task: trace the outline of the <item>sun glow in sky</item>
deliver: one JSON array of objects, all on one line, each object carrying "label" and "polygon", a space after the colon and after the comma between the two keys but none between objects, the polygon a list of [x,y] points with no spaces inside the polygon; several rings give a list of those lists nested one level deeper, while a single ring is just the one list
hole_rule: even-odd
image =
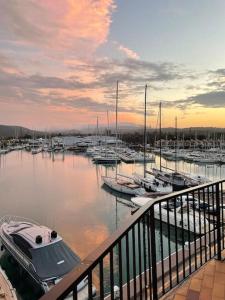
[{"label": "sun glow in sky", "polygon": [[187,1],[173,0],[78,0],[0,0],[0,123],[44,129],[61,128],[80,128],[95,124],[98,115],[100,124],[106,124],[107,110],[110,114],[110,122],[114,122],[116,80],[120,82],[119,105],[119,123],[143,124],[144,85],[148,84],[148,99],[149,125],[155,127],[159,101],[163,103],[163,126],[173,126],[177,114],[179,127],[200,126],[216,126],[225,127],[224,115],[225,111],[225,0],[191,0]]}]

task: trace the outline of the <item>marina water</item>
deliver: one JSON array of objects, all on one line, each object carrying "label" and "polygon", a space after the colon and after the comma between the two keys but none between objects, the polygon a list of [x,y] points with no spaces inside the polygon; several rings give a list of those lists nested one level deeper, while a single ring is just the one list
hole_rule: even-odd
[{"label": "marina water", "polygon": [[[0,217],[9,214],[29,218],[58,231],[68,245],[83,259],[90,253],[130,217],[132,209],[130,200],[112,192],[102,186],[101,175],[115,175],[115,167],[111,166],[96,165],[84,154],[61,153],[53,154],[45,152],[34,155],[22,150],[13,152],[0,156],[0,192],[1,206]],[[15,263],[8,255],[2,254],[0,262],[17,291],[21,299],[31,300],[38,299],[41,294],[40,290],[30,279]],[[177,164],[178,170],[207,176],[210,180],[215,180],[225,176],[225,165],[201,165],[191,164],[180,160]],[[134,172],[143,173],[143,164],[129,164],[121,163],[118,167],[118,173],[130,175]],[[168,256],[167,245],[167,228],[163,227],[164,256]],[[162,160],[165,167],[174,168],[174,162]],[[150,162],[146,168],[155,167]],[[156,165],[160,158],[156,157]],[[159,259],[160,254],[158,249],[157,254]],[[172,243],[170,248],[175,249]]]}]

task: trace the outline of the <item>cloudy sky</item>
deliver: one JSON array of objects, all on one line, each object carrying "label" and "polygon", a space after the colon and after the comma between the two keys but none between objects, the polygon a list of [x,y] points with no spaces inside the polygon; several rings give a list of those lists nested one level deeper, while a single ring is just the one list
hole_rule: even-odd
[{"label": "cloudy sky", "polygon": [[101,124],[105,124],[108,109],[111,123],[115,121],[115,97],[116,81],[119,80],[119,123],[143,124],[144,85],[148,83],[148,122],[151,127],[156,127],[159,100],[163,102],[163,126],[173,126],[175,116],[178,116],[178,127],[195,126],[225,126],[225,0],[217,0],[83,0],[0,0],[0,124],[22,125],[32,128],[75,128],[95,126],[97,115]]}]

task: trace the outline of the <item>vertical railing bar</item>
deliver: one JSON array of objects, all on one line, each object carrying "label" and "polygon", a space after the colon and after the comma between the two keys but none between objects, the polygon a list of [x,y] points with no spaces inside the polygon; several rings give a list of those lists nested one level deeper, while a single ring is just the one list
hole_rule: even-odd
[{"label": "vertical railing bar", "polygon": [[221,198],[222,212],[222,243],[223,249],[225,248],[224,245],[224,208],[223,193],[223,182],[221,182],[221,192],[220,190],[221,194]]},{"label": "vertical railing bar", "polygon": [[170,223],[169,210],[170,212],[169,207],[169,200],[167,200],[167,220],[168,236],[168,250],[169,254],[168,252],[169,260],[169,277],[170,285],[170,289],[172,289],[172,272],[171,257],[171,246],[170,231]]},{"label": "vertical railing bar", "polygon": [[103,264],[103,259],[100,259],[99,264],[99,271],[100,279],[99,277],[100,283],[100,299],[104,299],[104,279]]},{"label": "vertical railing bar", "polygon": [[150,225],[150,213],[148,212],[146,216],[147,218],[147,235],[148,251],[148,256],[149,278],[150,297],[150,300],[152,300],[152,272],[151,274],[152,270],[151,266],[152,262],[151,255],[151,250],[150,246],[151,248],[150,233],[151,228]]},{"label": "vertical railing bar", "polygon": [[113,260],[114,262],[113,255],[113,247],[110,251],[110,285],[111,295],[111,299],[114,299],[114,271]]},{"label": "vertical railing bar", "polygon": [[127,261],[126,265],[127,269],[126,272],[127,270],[127,296],[129,300],[130,298],[130,261],[129,246],[129,231],[126,235],[126,256]]},{"label": "vertical railing bar", "polygon": [[217,182],[216,187],[216,203],[217,219],[217,259],[220,260],[221,260],[221,228],[220,215],[221,217],[220,212],[220,194],[219,185]]},{"label": "vertical railing bar", "polygon": [[[205,262],[208,261],[207,245],[206,232],[206,211],[207,207],[205,206],[206,202],[205,193],[205,188],[203,188],[203,199],[204,207],[203,211],[204,217],[204,241],[205,257]],[[208,229],[208,233],[210,234],[210,226]]]},{"label": "vertical railing bar", "polygon": [[143,231],[142,229],[143,235],[142,234],[143,238],[143,246],[144,258],[143,256],[144,264],[144,278],[145,290],[144,288],[145,292],[145,299],[147,300],[148,297],[147,292],[147,266],[146,255],[147,257],[146,252],[146,225],[147,225],[145,221],[145,217],[144,215],[143,222]]},{"label": "vertical railing bar", "polygon": [[135,243],[136,245],[135,240],[135,225],[137,224],[134,224],[133,228],[132,226],[132,239],[133,255],[133,275],[134,291],[134,298],[135,300],[137,296],[136,283],[136,252],[135,245],[136,247]]},{"label": "vertical railing bar", "polygon": [[224,209],[223,198],[223,182],[221,182],[220,190],[220,194],[222,209],[222,237],[223,243],[222,241],[223,248],[224,250],[224,214],[223,207]]},{"label": "vertical railing bar", "polygon": [[[176,198],[174,198],[174,207],[175,207],[174,211],[174,215],[175,229],[175,244],[176,260],[176,279],[178,285],[179,282],[179,273],[178,258],[178,245],[177,230],[177,215],[176,202]],[[182,201],[182,195],[181,197],[181,203]]]},{"label": "vertical railing bar", "polygon": [[119,264],[119,281],[120,295],[120,299],[123,300],[123,280],[122,265],[122,258],[121,243],[121,241],[122,243],[121,238],[118,243],[118,248]]},{"label": "vertical railing bar", "polygon": [[72,296],[73,294],[73,300],[77,300],[78,296],[77,298],[77,285],[75,285],[73,289]]},{"label": "vertical railing bar", "polygon": [[[196,211],[194,207],[193,210],[193,217],[194,233],[194,258],[195,266],[195,270],[197,270],[197,256],[196,241],[197,237],[196,232]],[[195,198],[194,192],[193,191],[192,193],[193,203]]]},{"label": "vertical railing bar", "polygon": [[198,188],[198,198],[199,214],[199,225],[200,241],[200,265],[201,267],[203,263],[202,256],[202,227],[201,229],[202,223],[201,225],[202,218],[200,206],[200,198],[201,198],[200,194],[200,190]]},{"label": "vertical railing bar", "polygon": [[150,208],[150,220],[151,236],[150,234],[151,241],[150,246],[151,244],[151,249],[152,267],[152,282],[153,298],[154,300],[158,300],[157,279],[157,271],[156,252],[156,246],[155,231],[155,227],[154,208],[154,203]]},{"label": "vertical railing bar", "polygon": [[164,295],[165,293],[165,286],[164,269],[164,257],[163,252],[164,254],[163,247],[163,240],[162,223],[162,206],[161,208],[162,203],[160,201],[159,206],[159,211],[160,227],[160,245],[161,259],[161,263],[162,279],[162,291]]},{"label": "vertical railing bar", "polygon": [[141,247],[141,241],[140,226],[140,219],[138,222],[138,248],[139,264],[139,289],[140,299],[142,299],[142,261],[141,256],[142,258]]},{"label": "vertical railing bar", "polygon": [[185,258],[185,247],[184,232],[184,228],[183,213],[183,200],[181,200],[181,219],[182,233],[181,231],[182,237],[182,250],[183,266],[183,280],[186,276],[185,271],[186,267]]},{"label": "vertical railing bar", "polygon": [[88,278],[88,299],[91,299],[89,300],[93,299],[92,290],[92,271],[93,270],[89,271]]},{"label": "vertical railing bar", "polygon": [[187,199],[186,197],[187,204],[186,202],[187,209],[187,213],[188,229],[188,243],[189,259],[189,276],[192,272],[192,270],[191,263],[192,265],[191,258],[191,248],[190,239],[191,241],[190,234],[190,221],[189,206],[188,204],[189,200],[189,196],[187,192]]},{"label": "vertical railing bar", "polygon": [[216,249],[216,232],[215,227],[216,229],[217,223],[216,225],[217,216],[214,215],[217,214],[217,207],[215,210],[215,200],[214,193],[216,192],[214,188],[215,187],[213,184],[212,191],[212,195],[213,205],[212,203],[213,209],[213,218],[214,228],[213,232],[214,246],[214,256],[215,256],[217,252]]},{"label": "vertical railing bar", "polygon": [[[209,187],[207,187],[207,196],[208,212],[208,216],[209,222],[208,220],[209,228],[209,259],[213,258],[212,257],[211,241],[211,225],[210,227],[211,222],[210,211],[210,207],[209,192]],[[212,184],[211,187],[212,189]],[[213,226],[214,228],[214,223]]]}]

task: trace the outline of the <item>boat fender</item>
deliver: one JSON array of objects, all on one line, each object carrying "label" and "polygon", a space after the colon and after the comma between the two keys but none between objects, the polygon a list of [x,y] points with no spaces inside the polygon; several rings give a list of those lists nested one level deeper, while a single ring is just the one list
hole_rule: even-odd
[{"label": "boat fender", "polygon": [[38,235],[37,237],[36,235],[36,244],[41,244],[42,242],[42,236]]},{"label": "boat fender", "polygon": [[54,229],[51,233],[51,238],[53,239],[57,238],[57,233]]},{"label": "boat fender", "polygon": [[0,250],[3,251],[4,249],[4,245],[1,245],[1,246]]},{"label": "boat fender", "polygon": [[186,241],[184,245],[185,249],[188,250],[190,246],[188,241]]},{"label": "boat fender", "polygon": [[120,291],[119,287],[115,285],[114,288],[114,299],[118,299],[120,296]]}]

